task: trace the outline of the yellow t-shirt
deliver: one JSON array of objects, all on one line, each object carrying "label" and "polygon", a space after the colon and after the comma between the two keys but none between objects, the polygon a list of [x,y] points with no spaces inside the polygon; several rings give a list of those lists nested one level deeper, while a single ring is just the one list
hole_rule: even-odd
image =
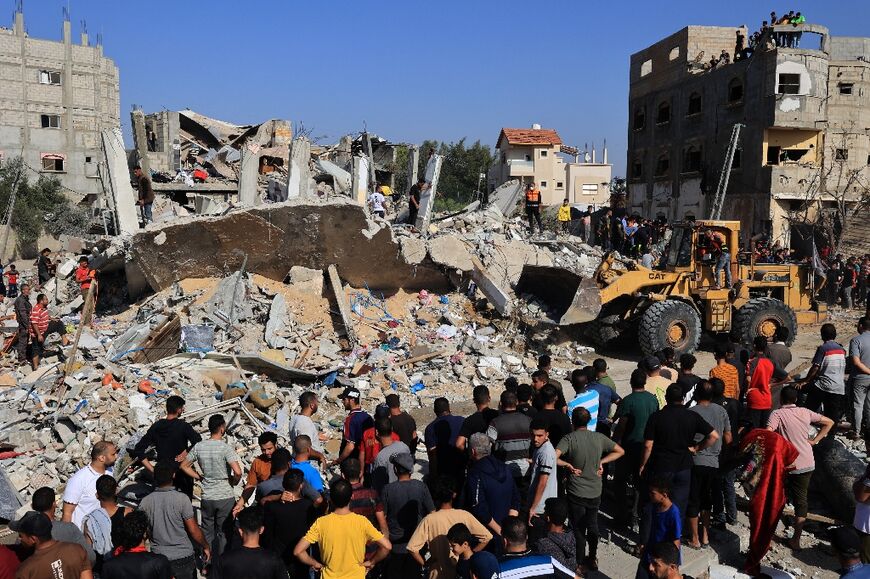
[{"label": "yellow t-shirt", "polygon": [[368,542],[380,540],[383,536],[366,517],[352,513],[341,515],[333,513],[316,519],[304,537],[309,542],[318,544],[323,564],[322,579],[364,579],[367,571],[362,565],[365,554],[365,547]]},{"label": "yellow t-shirt", "polygon": [[562,222],[571,220],[570,215],[570,206],[561,205],[559,208],[557,217],[558,221]]},{"label": "yellow t-shirt", "polygon": [[393,193],[391,188],[387,185],[383,185],[378,188],[378,190],[386,197],[392,196]]}]

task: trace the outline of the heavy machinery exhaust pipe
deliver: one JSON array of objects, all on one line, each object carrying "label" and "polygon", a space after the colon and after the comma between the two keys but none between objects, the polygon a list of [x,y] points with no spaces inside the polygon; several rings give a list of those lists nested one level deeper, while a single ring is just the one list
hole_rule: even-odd
[{"label": "heavy machinery exhaust pipe", "polygon": [[547,304],[555,313],[554,317],[561,326],[591,322],[597,318],[602,307],[599,287],[592,278],[584,278],[567,269],[556,267],[525,265],[523,269],[515,290],[516,295],[530,294]]}]

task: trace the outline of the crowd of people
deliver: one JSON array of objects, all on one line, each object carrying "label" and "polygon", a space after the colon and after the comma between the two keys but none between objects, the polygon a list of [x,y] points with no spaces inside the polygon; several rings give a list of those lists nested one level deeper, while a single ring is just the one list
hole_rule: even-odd
[{"label": "crowd of people", "polygon": [[[227,423],[220,413],[210,416],[205,439],[184,420],[184,399],[174,394],[166,400],[166,416],[154,423],[132,451],[154,489],[134,506],[119,504],[117,482],[111,472],[119,450],[107,440],[94,445],[89,463],[66,482],[59,521],[54,489],[40,488],[32,496],[32,511],[9,525],[21,537],[14,549],[0,548],[0,560],[15,578],[194,579],[199,571],[215,578],[308,578],[313,570],[326,579],[372,576],[386,579],[429,578],[583,577],[598,568],[599,511],[606,500],[615,525],[636,538],[637,577],[676,578],[684,549],[705,549],[717,539],[714,532],[738,521],[735,486],[742,483],[748,494],[751,535],[744,571],[756,576],[788,499],[794,507],[788,546],[799,550],[808,510],[808,490],[815,466],[812,449],[848,414],[855,437],[870,430],[870,319],[863,317],[847,353],[831,324],[821,326],[821,342],[806,377],[789,376],[788,336],[780,331],[771,342],[758,337],[749,349],[729,343],[716,347],[716,364],[705,378],[694,373],[697,357],[668,350],[642,360],[630,377],[631,393],[621,398],[603,358],[556,380],[550,357],[543,355],[527,384],[508,378],[493,409],[490,388],[477,385],[471,394],[477,411],[466,417],[454,415],[446,397],[433,401],[434,419],[421,431],[393,393],[370,414],[361,405],[361,392],[350,385],[340,394],[346,413],[337,457],[322,448],[326,437],[313,419],[320,409],[316,392],[303,392],[287,433],[265,432],[257,440],[260,451],[243,473],[243,461],[225,439]],[[858,505],[854,528],[838,529],[834,542],[852,577],[866,577],[870,561],[870,469],[854,484]],[[783,384],[776,409],[772,387]],[[198,483],[199,520],[192,501]],[[427,461],[417,461],[421,442]]]}]

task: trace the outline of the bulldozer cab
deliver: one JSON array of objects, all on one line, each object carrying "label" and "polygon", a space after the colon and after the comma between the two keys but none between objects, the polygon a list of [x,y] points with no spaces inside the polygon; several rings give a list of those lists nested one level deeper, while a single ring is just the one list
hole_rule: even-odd
[{"label": "bulldozer cab", "polygon": [[717,221],[706,220],[680,223],[674,224],[673,231],[667,251],[667,256],[665,270],[673,272],[688,272],[703,271],[703,266],[708,266],[711,270],[715,265],[715,256],[721,248],[726,247],[730,250],[732,269],[736,264],[736,253],[733,248],[738,247],[740,225],[740,221]]}]

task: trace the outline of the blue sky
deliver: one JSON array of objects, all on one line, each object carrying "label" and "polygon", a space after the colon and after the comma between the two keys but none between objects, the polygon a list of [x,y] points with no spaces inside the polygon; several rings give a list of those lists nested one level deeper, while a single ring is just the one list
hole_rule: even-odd
[{"label": "blue sky", "polygon": [[[78,38],[81,20],[86,19],[91,38],[102,32],[105,53],[120,67],[122,123],[129,141],[129,113],[134,102],[148,111],[189,107],[204,114],[243,124],[278,117],[302,123],[325,143],[335,142],[342,134],[368,129],[395,142],[420,142],[425,139],[481,141],[493,146],[502,126],[523,127],[536,123],[557,129],[568,145],[601,147],[605,138],[616,174],[624,174],[629,55],[690,24],[757,27],[770,11],[800,10],[838,36],[865,36],[870,12],[866,0],[794,1],[787,3],[741,0],[558,2],[443,0],[436,2],[382,0],[369,2],[274,0],[202,0],[197,2],[173,0],[25,0],[25,21],[30,36],[60,39],[63,6],[70,6],[74,40]],[[0,0],[0,25],[10,26],[13,0]]]}]

